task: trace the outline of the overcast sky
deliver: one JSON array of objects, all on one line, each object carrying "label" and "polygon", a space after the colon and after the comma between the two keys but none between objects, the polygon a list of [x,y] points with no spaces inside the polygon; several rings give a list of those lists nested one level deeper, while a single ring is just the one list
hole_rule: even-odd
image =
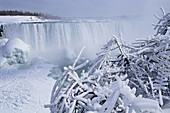
[{"label": "overcast sky", "polygon": [[160,11],[159,9],[162,5],[162,7],[166,8],[164,9],[170,12],[170,0],[0,0],[0,10],[19,10],[40,12],[47,13],[63,17],[99,17],[103,16],[110,17],[125,15],[152,15]]}]

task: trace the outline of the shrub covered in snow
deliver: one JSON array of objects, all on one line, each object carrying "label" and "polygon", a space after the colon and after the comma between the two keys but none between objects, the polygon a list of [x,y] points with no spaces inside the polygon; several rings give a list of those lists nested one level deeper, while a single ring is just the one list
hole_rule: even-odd
[{"label": "shrub covered in snow", "polygon": [[[51,95],[51,99],[50,104],[44,106],[49,107],[52,113],[83,113],[85,112],[90,113],[94,112],[95,113],[129,112],[130,113],[134,112],[138,113],[143,112],[162,112],[161,106],[163,106],[165,101],[170,99],[170,81],[170,36],[165,32],[163,34],[160,27],[157,32],[157,36],[150,39],[142,39],[138,40],[130,46],[124,45],[121,39],[120,42],[115,35],[106,45],[104,45],[101,52],[97,53],[97,57],[92,63],[92,65],[86,73],[83,69],[81,75],[78,75],[77,70],[81,68],[86,65],[89,61],[85,61],[83,64],[76,65],[82,51],[82,49],[80,53],[75,61],[72,66],[64,67],[64,72],[58,76],[57,74],[57,80],[53,88]],[[168,21],[161,24],[161,22],[157,23],[160,24],[169,27],[169,16],[164,15]],[[114,53],[118,51],[120,52],[117,55],[113,56],[112,52]],[[55,74],[52,70],[51,74]]]},{"label": "shrub covered in snow", "polygon": [[22,64],[28,62],[30,55],[30,46],[26,44],[22,41],[21,40],[16,38],[17,39],[9,39],[11,40],[5,39],[1,39],[0,54],[0,68],[2,68],[10,65],[17,64]]}]

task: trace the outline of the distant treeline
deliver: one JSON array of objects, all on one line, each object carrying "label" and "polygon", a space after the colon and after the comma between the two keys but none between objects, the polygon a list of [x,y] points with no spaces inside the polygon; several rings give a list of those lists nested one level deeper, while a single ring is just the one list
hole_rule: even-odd
[{"label": "distant treeline", "polygon": [[43,19],[60,19],[60,17],[51,15],[46,13],[47,14],[42,13],[32,12],[34,13],[26,11],[22,12],[24,11],[10,10],[3,10],[1,11],[0,12],[0,16],[8,16],[6,15],[11,16],[36,16]]},{"label": "distant treeline", "polygon": [[38,13],[34,12],[34,13],[26,11],[25,12],[21,11],[14,10],[16,11],[10,10],[2,10],[1,12],[0,10],[0,15],[6,16],[7,15],[14,16],[18,15],[23,16],[41,16],[41,13]]}]

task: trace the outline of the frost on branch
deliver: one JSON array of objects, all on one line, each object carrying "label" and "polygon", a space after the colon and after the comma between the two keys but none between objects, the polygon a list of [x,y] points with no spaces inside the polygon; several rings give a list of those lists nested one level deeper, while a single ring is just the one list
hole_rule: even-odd
[{"label": "frost on branch", "polygon": [[[136,44],[132,46],[136,47],[135,48],[135,50],[132,50],[128,53],[133,57],[130,60],[132,67],[131,67],[133,74],[128,74],[132,76],[130,80],[131,80],[131,82],[130,86],[134,86],[139,83],[140,81],[142,87],[137,88],[138,90],[139,88],[138,93],[143,95],[145,97],[154,99],[158,99],[161,105],[163,105],[162,100],[162,94],[166,97],[168,98],[170,94],[169,95],[169,91],[170,91],[168,87],[169,85],[168,80],[169,82],[170,64],[170,59],[169,61],[170,55],[170,37],[164,36],[166,37],[156,37],[152,39],[144,40],[138,40]],[[143,90],[140,89],[142,88]]]},{"label": "frost on branch", "polygon": [[167,13],[167,15],[162,7],[161,10],[163,15],[162,18],[158,17],[155,13],[155,17],[159,19],[157,20],[159,20],[157,24],[156,24],[154,29],[156,30],[157,29],[156,37],[158,35],[165,35],[167,32],[170,26],[170,13]]},{"label": "frost on branch", "polygon": [[[129,58],[131,66],[130,67],[133,73],[132,74],[128,73],[129,77],[131,76],[130,83],[132,84],[128,84],[132,87],[135,86],[137,89],[137,95],[142,94],[144,97],[151,98],[158,101],[161,106],[164,104],[164,100],[170,100],[170,87],[169,89],[170,83],[170,36],[169,34],[165,35],[157,32],[160,35],[151,38],[149,39],[139,39],[134,44],[133,42],[132,47],[136,49],[131,49],[129,52]],[[157,22],[163,26],[167,26],[167,32],[169,32],[168,28],[170,24],[169,23],[170,18],[169,17],[169,13],[165,14],[164,10],[162,9],[163,14],[165,17],[159,22]],[[138,83],[140,85],[141,83],[141,87],[137,87]],[[161,21],[165,20],[164,21],[164,22]]]},{"label": "frost on branch", "polygon": [[[51,100],[50,104],[44,106],[49,107],[52,113],[61,113],[65,112],[68,113],[93,112],[105,113],[118,112],[137,112],[144,111],[142,112],[153,111],[160,111],[161,113],[161,108],[156,100],[147,99],[140,96],[136,97],[136,88],[131,89],[128,85],[129,83],[129,79],[127,79],[128,74],[125,70],[130,65],[126,66],[128,57],[123,50],[123,45],[118,42],[117,38],[114,38],[109,41],[107,45],[104,45],[104,48],[102,48],[103,53],[98,54],[98,58],[95,61],[97,62],[92,65],[92,69],[90,68],[88,72],[82,71],[81,75],[77,74],[76,70],[86,65],[89,62],[87,61],[77,66],[75,66],[80,56],[80,53],[72,66],[66,67],[63,69],[65,70],[58,79],[55,84],[51,96]],[[114,58],[111,56],[111,52],[116,49],[121,50],[118,56]],[[138,103],[140,100],[140,104]]]}]

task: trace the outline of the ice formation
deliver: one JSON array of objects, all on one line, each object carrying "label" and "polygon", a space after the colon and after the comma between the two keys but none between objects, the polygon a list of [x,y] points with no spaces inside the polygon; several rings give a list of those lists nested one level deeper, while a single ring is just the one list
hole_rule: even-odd
[{"label": "ice formation", "polygon": [[15,38],[17,39],[9,39],[7,42],[7,39],[1,39],[0,56],[0,68],[6,67],[10,65],[17,64],[23,64],[29,61],[30,55],[30,48],[31,50],[30,46],[25,43],[19,39]]}]

